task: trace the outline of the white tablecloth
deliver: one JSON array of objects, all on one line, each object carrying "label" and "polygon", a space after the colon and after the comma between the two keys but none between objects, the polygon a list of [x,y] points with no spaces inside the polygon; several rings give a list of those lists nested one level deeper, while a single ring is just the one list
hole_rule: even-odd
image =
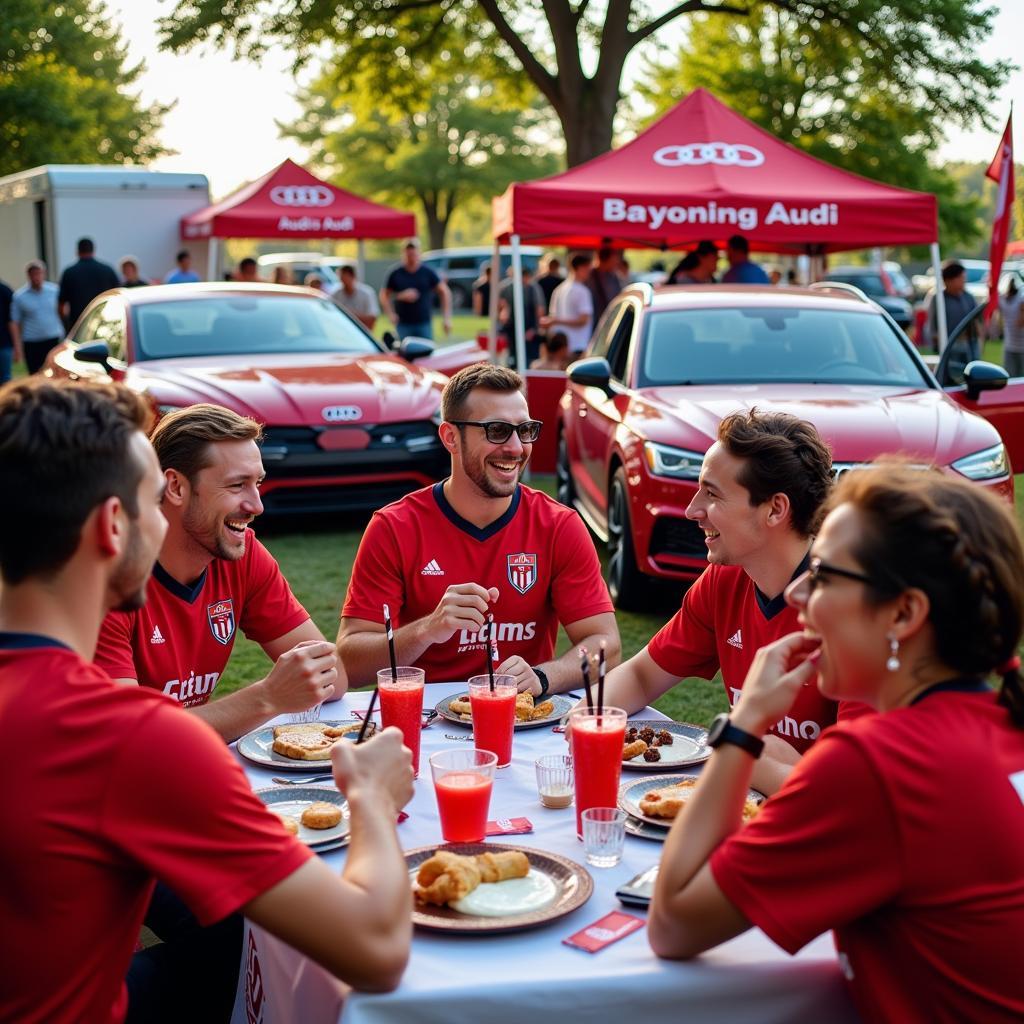
[{"label": "white tablecloth", "polygon": [[[256,926],[248,927],[233,1024],[335,1024],[524,1024],[622,1020],[624,1024],[670,1020],[694,1024],[727,1021],[731,1024],[818,1021],[836,1024],[857,1019],[847,999],[830,936],[822,936],[795,957],[788,957],[755,928],[691,963],[664,962],[652,955],[643,929],[593,955],[565,946],[561,940],[621,906],[613,894],[617,887],[658,860],[663,844],[628,836],[622,863],[610,869],[589,868],[596,884],[591,899],[571,915],[537,930],[493,937],[447,936],[416,932],[410,962],[398,991],[383,995],[350,993],[324,970]],[[551,810],[539,805],[533,765],[535,757],[565,749],[564,738],[547,727],[516,732],[511,766],[497,771],[489,817],[529,817],[534,833],[491,840],[551,851],[585,864],[581,843],[575,838],[575,809]],[[397,828],[404,849],[442,842],[426,756],[441,747],[457,745],[444,734],[470,735],[467,729],[439,720],[422,733],[421,771],[407,820]],[[365,708],[370,694],[360,691],[324,708],[323,718],[347,718],[352,708]],[[464,683],[427,686],[426,707],[464,688]],[[254,788],[271,785],[271,771],[243,762]],[[345,850],[323,855],[328,864],[340,870]]]}]

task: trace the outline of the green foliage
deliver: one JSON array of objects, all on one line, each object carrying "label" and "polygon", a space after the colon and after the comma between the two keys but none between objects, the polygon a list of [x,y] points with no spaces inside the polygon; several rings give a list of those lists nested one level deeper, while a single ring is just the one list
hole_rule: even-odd
[{"label": "green foliage", "polygon": [[[877,180],[938,195],[941,235],[945,245],[959,246],[973,241],[979,230],[977,199],[959,192],[955,179],[929,161],[950,122],[967,123],[986,112],[983,96],[1001,80],[1005,69],[999,65],[987,68],[974,58],[963,59],[939,47],[931,58],[936,73],[957,67],[974,82],[974,90],[942,86],[928,74],[912,74],[902,61],[881,60],[888,49],[867,44],[862,28],[844,19],[808,19],[802,13],[788,13],[767,0],[754,4],[745,19],[694,17],[687,41],[678,53],[649,62],[641,93],[660,113],[700,85],[780,138],[825,161]],[[969,3],[928,4],[949,16],[948,33],[970,33],[977,20],[968,17]],[[894,19],[892,31],[897,38],[906,38],[918,31]],[[905,3],[897,5],[909,15],[922,5]]]},{"label": "green foliage", "polygon": [[309,88],[299,94],[303,117],[282,130],[308,147],[314,160],[344,187],[400,205],[421,205],[432,247],[441,247],[453,211],[472,197],[491,198],[514,180],[556,170],[556,161],[539,140],[551,137],[550,118],[536,104],[523,103],[523,90],[513,97],[509,90],[479,75],[463,55],[446,51],[427,63],[405,56],[405,76],[395,89],[379,94],[372,85],[378,71],[372,64],[352,70],[344,63],[329,65]]},{"label": "green foliage", "polygon": [[[962,256],[988,259],[992,228],[998,191],[997,184],[984,176],[989,164],[988,154],[977,154],[985,157],[984,162],[970,163],[949,163],[943,169],[956,184],[961,195],[975,199],[977,213],[975,246],[959,251]],[[1024,164],[1015,163],[1015,197],[1011,238],[1024,237]]]},{"label": "green foliage", "polygon": [[145,109],[130,91],[145,66],[127,66],[127,53],[118,31],[104,15],[98,0],[0,0],[0,25],[4,26],[0,53],[0,175],[46,163],[143,162],[167,152],[154,139],[167,107],[156,105]]}]

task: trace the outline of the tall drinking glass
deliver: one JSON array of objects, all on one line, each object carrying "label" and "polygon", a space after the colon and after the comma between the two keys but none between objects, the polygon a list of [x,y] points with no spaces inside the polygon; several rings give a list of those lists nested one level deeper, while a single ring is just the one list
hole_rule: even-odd
[{"label": "tall drinking glass", "polygon": [[582,839],[582,812],[592,807],[613,807],[617,805],[627,713],[622,708],[606,707],[599,713],[596,708],[578,707],[571,714],[571,746],[575,780],[577,837]]},{"label": "tall drinking glass", "polygon": [[492,751],[497,757],[497,767],[506,767],[511,763],[515,716],[515,702],[518,690],[515,677],[504,674],[495,674],[493,691],[491,687],[489,674],[472,676],[468,681],[472,716],[474,746],[478,749]]},{"label": "tall drinking glass", "polygon": [[424,670],[415,667],[399,666],[394,680],[390,668],[379,670],[377,674],[381,719],[383,727],[395,726],[402,731],[404,744],[411,750],[414,774],[418,777],[425,675]]},{"label": "tall drinking glass", "polygon": [[480,842],[485,836],[488,810],[497,758],[494,752],[474,749],[455,748],[437,752],[429,757],[443,838],[448,842]]}]

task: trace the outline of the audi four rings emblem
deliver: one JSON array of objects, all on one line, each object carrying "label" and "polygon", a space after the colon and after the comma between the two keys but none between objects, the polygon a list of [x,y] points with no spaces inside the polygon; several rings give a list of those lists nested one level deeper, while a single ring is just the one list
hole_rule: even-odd
[{"label": "audi four rings emblem", "polygon": [[317,185],[294,185],[290,186],[277,186],[270,191],[270,200],[277,205],[297,207],[322,207],[332,204],[334,197],[333,192],[325,186]]},{"label": "audi four rings emblem", "polygon": [[363,414],[361,408],[354,406],[330,406],[322,408],[322,416],[325,421],[334,423],[339,422],[351,422],[361,419]]},{"label": "audi four rings emblem", "polygon": [[669,167],[690,166],[709,164],[744,167],[757,167],[764,163],[765,158],[763,153],[754,147],[743,144],[732,144],[721,142],[709,142],[667,146],[656,151],[653,158],[656,163]]}]

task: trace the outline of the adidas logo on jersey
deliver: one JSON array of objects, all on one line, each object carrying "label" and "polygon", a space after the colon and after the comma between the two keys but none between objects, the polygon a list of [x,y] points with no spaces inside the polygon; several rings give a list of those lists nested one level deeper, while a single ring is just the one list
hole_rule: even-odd
[{"label": "adidas logo on jersey", "polygon": [[165,639],[158,626],[154,626],[154,630],[150,638],[150,644],[165,644]]},{"label": "adidas logo on jersey", "polygon": [[727,643],[736,648],[742,650],[743,646],[741,634],[741,630],[738,629],[732,636],[728,638]]},{"label": "adidas logo on jersey", "polygon": [[439,565],[436,559],[431,559],[423,568],[420,573],[423,575],[439,576],[445,574],[443,569]]}]

